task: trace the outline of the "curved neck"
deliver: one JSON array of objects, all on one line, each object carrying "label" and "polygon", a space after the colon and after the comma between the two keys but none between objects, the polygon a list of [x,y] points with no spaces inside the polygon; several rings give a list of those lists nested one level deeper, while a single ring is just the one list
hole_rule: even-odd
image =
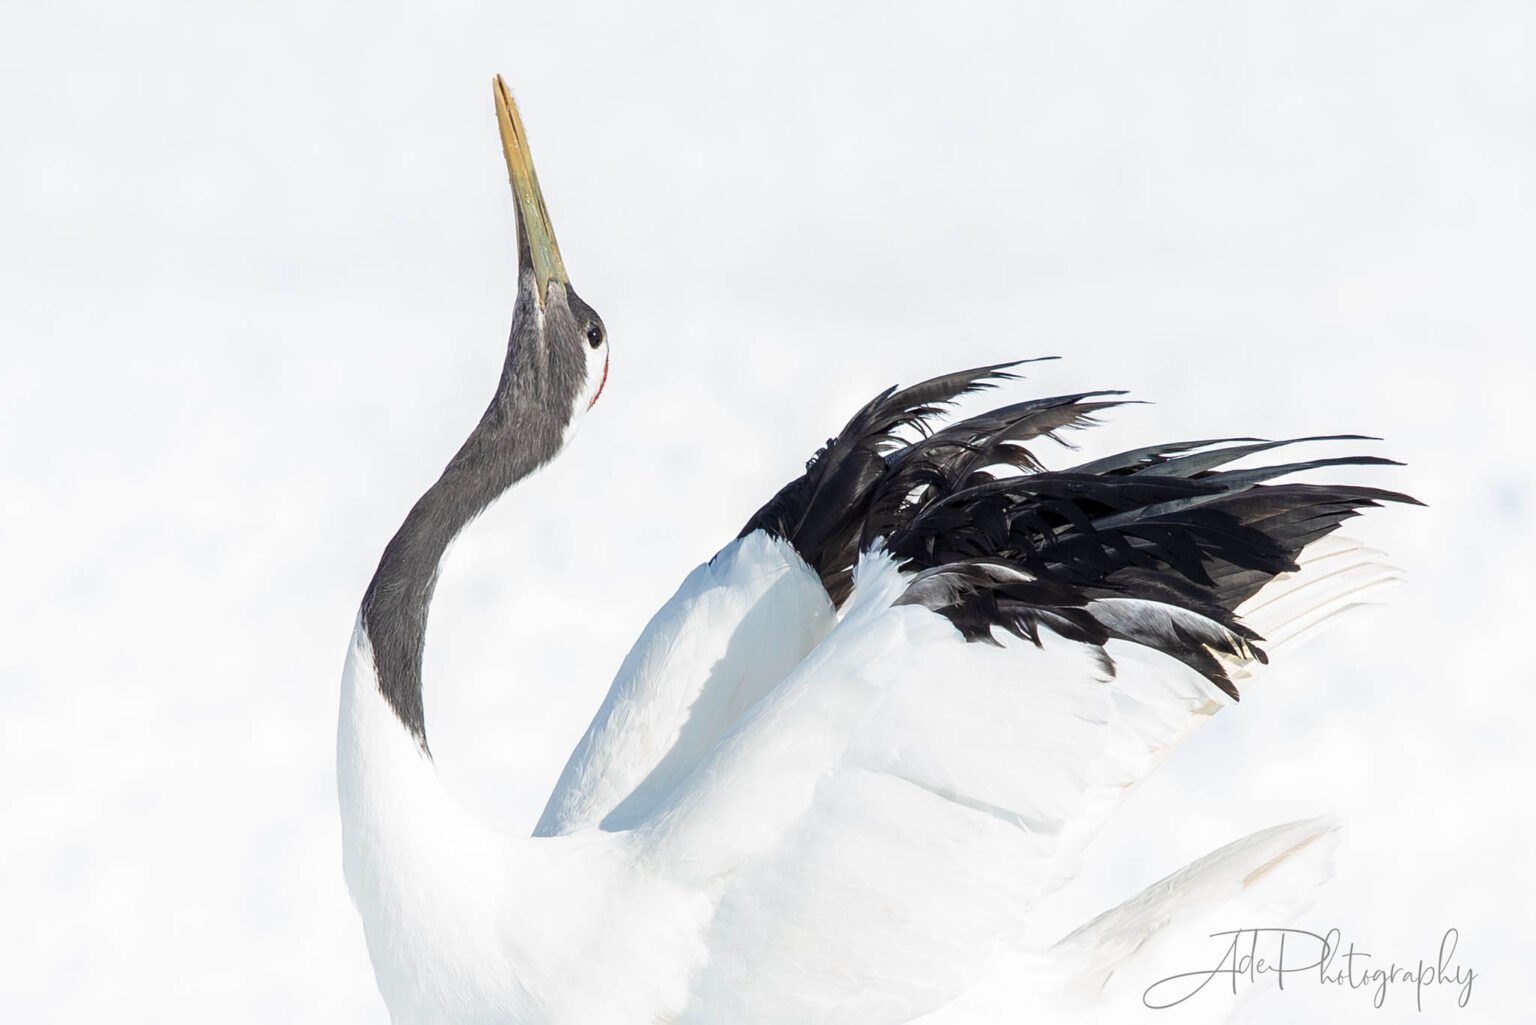
[{"label": "curved neck", "polygon": [[380,692],[423,750],[427,750],[422,693],[422,665],[428,616],[441,560],[458,533],[512,486],[558,454],[562,435],[526,413],[514,390],[503,388],[439,479],[419,499],[385,549],[361,606],[361,620],[373,650]]},{"label": "curved neck", "polygon": [[421,677],[427,619],[441,560],[457,534],[493,500],[493,496],[476,496],[470,501],[463,500],[473,495],[445,474],[419,499],[388,545],[362,602],[362,619],[375,653],[380,690],[402,723],[425,749],[426,745]]}]

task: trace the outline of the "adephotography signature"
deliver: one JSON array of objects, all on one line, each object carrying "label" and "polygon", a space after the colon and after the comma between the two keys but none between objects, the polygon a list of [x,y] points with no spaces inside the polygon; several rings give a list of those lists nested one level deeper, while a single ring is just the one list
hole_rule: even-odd
[{"label": "adephotography signature", "polygon": [[1400,965],[1395,961],[1382,965],[1368,952],[1357,950],[1353,941],[1346,945],[1338,928],[1321,935],[1298,928],[1237,929],[1210,935],[1224,945],[1215,967],[1179,973],[1154,982],[1143,994],[1143,1003],[1151,1009],[1165,1009],[1185,1002],[1218,979],[1236,995],[1240,980],[1252,986],[1270,976],[1279,990],[1300,980],[1352,990],[1369,990],[1374,1007],[1382,1008],[1392,987],[1412,986],[1418,1010],[1423,1011],[1426,991],[1436,987],[1456,987],[1456,1006],[1467,1007],[1477,972],[1453,961],[1460,933],[1454,928],[1445,930],[1435,958]]}]

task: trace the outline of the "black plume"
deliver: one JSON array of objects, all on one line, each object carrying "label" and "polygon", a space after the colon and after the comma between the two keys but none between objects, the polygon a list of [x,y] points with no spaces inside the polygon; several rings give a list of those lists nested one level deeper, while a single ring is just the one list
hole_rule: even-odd
[{"label": "black plume", "polygon": [[1122,403],[1115,391],[1085,392],[1015,403],[933,430],[930,424],[958,398],[1012,378],[1013,362],[949,374],[902,390],[888,389],[865,406],[741,531],[765,530],[790,542],[815,570],[839,607],[849,595],[856,558],[879,539],[913,576],[900,602],[921,604],[949,618],[968,641],[992,641],[995,627],[1039,643],[1039,627],[1095,645],[1116,637],[1156,647],[1191,666],[1235,699],[1236,691],[1213,652],[1263,660],[1255,634],[1238,621],[1234,610],[1278,574],[1295,569],[1299,551],[1363,509],[1387,502],[1417,503],[1406,495],[1367,487],[1267,482],[1318,467],[1397,464],[1370,455],[1324,458],[1242,470],[1221,469],[1238,459],[1302,441],[1373,440],[1347,435],[1277,441],[1237,438],[1161,444],[1112,455],[1062,471],[1047,471],[1024,443],[1095,424],[1095,413]]}]

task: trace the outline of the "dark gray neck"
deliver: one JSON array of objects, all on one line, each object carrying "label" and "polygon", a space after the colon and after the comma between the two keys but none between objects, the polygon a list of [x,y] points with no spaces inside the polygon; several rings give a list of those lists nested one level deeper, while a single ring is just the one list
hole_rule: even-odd
[{"label": "dark gray neck", "polygon": [[452,540],[505,491],[559,454],[586,376],[585,325],[596,314],[565,285],[550,283],[545,311],[541,316],[534,277],[525,257],[519,273],[518,292],[506,357],[496,393],[478,424],[436,482],[420,498],[386,548],[362,602],[361,619],[372,646],[381,692],[410,733],[427,749],[422,696],[422,664],[428,616],[440,563]]},{"label": "dark gray neck", "polygon": [[386,548],[362,602],[362,622],[372,645],[381,692],[402,722],[426,751],[422,682],[422,665],[428,616],[441,559],[454,538],[505,491],[558,454],[571,407],[560,408],[563,395],[552,395],[542,385],[548,374],[518,358],[515,340],[495,398],[475,429],[435,483],[418,500]]}]

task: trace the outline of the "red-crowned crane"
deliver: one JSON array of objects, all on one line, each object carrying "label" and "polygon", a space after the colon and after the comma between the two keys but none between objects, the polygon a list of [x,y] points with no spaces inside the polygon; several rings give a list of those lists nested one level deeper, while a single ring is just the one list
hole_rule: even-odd
[{"label": "red-crowned crane", "polygon": [[509,489],[557,456],[606,383],[610,343],[602,319],[572,288],[546,211],[517,109],[499,77],[495,103],[518,214],[519,286],[503,370],[484,416],[387,545],[363,599],[346,661],[337,742],[345,876],[361,917],[379,986],[396,1024],[674,1025],[982,1021],[998,1005],[1009,1022],[1032,1021],[1069,986],[1095,991],[1184,903],[1218,900],[1254,884],[1327,831],[1315,822],[1275,828],[1229,846],[1042,952],[1016,950],[1033,908],[1074,873],[1079,854],[1123,795],[1173,744],[1227,703],[1266,657],[1261,647],[1306,629],[1393,575],[1334,529],[1363,508],[1405,497],[1374,488],[1277,480],[1316,467],[1386,462],[1372,457],[1329,458],[1236,470],[1235,461],[1290,443],[1235,439],[1152,445],[1062,469],[1046,470],[1028,444],[1090,423],[1121,394],[1105,390],[1015,401],[958,422],[942,422],[951,401],[1010,380],[1011,363],[960,371],[877,395],[718,552],[693,571],[642,632],[557,783],[533,836],[517,836],[474,820],[444,792],[429,752],[422,700],[423,642],[440,561],[456,534]]}]

